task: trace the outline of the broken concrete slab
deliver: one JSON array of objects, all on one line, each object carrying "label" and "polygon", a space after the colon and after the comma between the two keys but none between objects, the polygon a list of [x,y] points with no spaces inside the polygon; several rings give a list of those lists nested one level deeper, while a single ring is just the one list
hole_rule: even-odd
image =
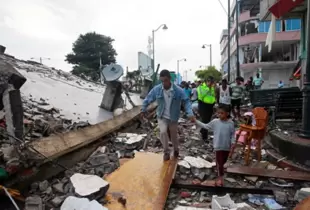
[{"label": "broken concrete slab", "polygon": [[88,196],[94,193],[101,191],[105,194],[109,188],[109,183],[101,178],[95,175],[88,175],[77,173],[70,177],[70,180],[73,186],[76,193],[81,196]]},{"label": "broken concrete slab", "polygon": [[200,169],[205,168],[209,168],[209,169],[215,166],[216,164],[214,162],[212,163],[203,159],[199,157],[198,158],[190,156],[186,156],[184,159],[184,161],[188,162],[190,166],[196,168]]},{"label": "broken concrete slab", "polygon": [[67,197],[61,206],[60,210],[98,210],[108,210],[108,209],[100,204],[95,200],[90,201],[89,199],[85,198],[79,198],[72,196],[68,196],[70,197]]}]

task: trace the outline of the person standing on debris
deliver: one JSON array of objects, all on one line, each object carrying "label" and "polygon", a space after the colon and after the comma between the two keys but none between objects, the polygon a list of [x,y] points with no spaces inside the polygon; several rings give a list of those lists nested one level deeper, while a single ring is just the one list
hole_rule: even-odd
[{"label": "person standing on debris", "polygon": [[217,96],[217,103],[220,105],[226,105],[230,110],[231,102],[231,97],[232,91],[230,87],[229,88],[228,83],[226,79],[223,79],[221,83],[221,86],[216,90],[218,91]]},{"label": "person standing on debris", "polygon": [[[214,85],[214,78],[211,76],[207,78],[206,83],[201,84],[197,89],[198,97],[198,108],[199,114],[203,123],[207,123],[211,120],[213,113],[213,108],[215,104],[216,100],[216,89]],[[208,130],[204,129],[201,129],[202,140],[207,141],[208,139]]]},{"label": "person standing on debris", "polygon": [[188,83],[184,83],[184,89],[183,89],[186,95],[190,100],[191,98],[192,91],[191,88],[190,88]]},{"label": "person standing on debris", "polygon": [[257,72],[256,76],[253,81],[254,87],[254,89],[259,90],[257,89],[261,89],[261,87],[264,82],[263,78],[259,76],[261,75],[258,73]]},{"label": "person standing on debris", "polygon": [[240,109],[242,99],[244,95],[244,91],[245,89],[243,84],[242,83],[242,77],[237,77],[235,82],[231,87],[232,91],[231,100],[231,108],[234,118],[241,118]]},{"label": "person standing on debris", "polygon": [[182,101],[184,104],[185,111],[187,116],[191,121],[195,120],[191,107],[191,103],[189,98],[186,95],[183,89],[171,83],[171,78],[169,70],[162,70],[160,73],[160,79],[163,83],[156,86],[151,90],[143,101],[141,113],[142,113],[142,117],[145,117],[148,105],[156,100],[158,105],[157,106],[157,113],[158,123],[160,131],[160,139],[164,149],[164,154],[163,158],[165,162],[170,159],[169,143],[168,129],[170,133],[170,136],[174,151],[173,155],[176,159],[179,155],[179,141],[177,136],[178,128],[178,122],[180,115]]},{"label": "person standing on debris", "polygon": [[193,103],[197,101],[198,100],[197,89],[197,88],[195,83],[193,83],[191,84],[192,88],[191,97],[192,95],[191,100],[192,104]]},{"label": "person standing on debris", "polygon": [[213,143],[213,147],[215,152],[216,158],[216,164],[218,176],[217,180],[210,182],[211,181],[206,181],[202,183],[203,185],[222,186],[224,182],[223,178],[224,174],[224,165],[227,161],[230,153],[231,148],[235,143],[235,132],[234,123],[229,117],[229,108],[225,105],[219,105],[217,109],[217,114],[218,118],[213,120],[209,123],[205,124],[197,120],[196,121],[197,126],[205,129],[212,130],[214,134]]},{"label": "person standing on debris", "polygon": [[246,86],[246,90],[249,91],[253,90],[254,89],[253,82],[253,77],[250,77],[246,83],[245,86]]}]

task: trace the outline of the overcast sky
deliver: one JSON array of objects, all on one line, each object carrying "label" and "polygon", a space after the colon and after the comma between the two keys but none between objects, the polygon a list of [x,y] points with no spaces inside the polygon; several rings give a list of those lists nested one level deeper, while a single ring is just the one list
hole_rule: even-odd
[{"label": "overcast sky", "polygon": [[[167,24],[168,30],[159,30],[155,36],[156,62],[160,63],[162,68],[176,71],[177,59],[187,58],[187,62],[180,63],[180,71],[192,69],[192,73],[187,76],[192,79],[193,72],[198,69],[200,65],[209,65],[209,50],[201,48],[202,44],[213,44],[213,64],[220,68],[220,34],[227,25],[227,17],[218,0],[197,0],[193,1],[185,0],[0,0],[0,44],[7,47],[7,53],[23,59],[47,57],[52,60],[43,60],[45,64],[68,71],[72,68],[64,60],[65,55],[71,51],[72,43],[78,38],[79,34],[93,31],[115,38],[114,46],[118,54],[116,61],[124,67],[128,66],[132,70],[137,69],[138,64],[137,51],[147,52],[148,38],[151,34],[152,29],[156,29],[160,24]],[[226,7],[226,0],[221,0]]]}]

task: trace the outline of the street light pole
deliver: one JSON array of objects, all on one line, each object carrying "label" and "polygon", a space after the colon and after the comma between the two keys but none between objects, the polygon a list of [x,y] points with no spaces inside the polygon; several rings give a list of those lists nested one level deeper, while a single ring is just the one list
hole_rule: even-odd
[{"label": "street light pole", "polygon": [[241,76],[240,75],[240,69],[239,54],[239,13],[240,1],[238,0],[236,2],[236,38],[237,54],[236,52],[237,59],[236,68],[237,72],[235,73],[237,73],[237,77]]},{"label": "street light pole", "polygon": [[[307,36],[306,47],[307,54],[306,65],[306,72],[304,80],[303,95],[303,105],[302,114],[303,112],[302,119],[302,125],[301,132],[299,135],[300,137],[310,139],[310,108],[309,110],[310,104],[310,41],[309,36]],[[308,7],[306,24],[307,24],[306,28],[307,30],[306,34],[310,34],[310,10],[309,12],[310,4],[310,0],[308,0],[307,3],[307,9]]]},{"label": "street light pole", "polygon": [[162,24],[157,28],[158,29],[152,30],[152,50],[153,54],[152,67],[153,71],[155,71],[155,32],[158,31],[161,27],[163,30],[167,30],[168,28],[166,24]]},{"label": "street light pole", "polygon": [[228,58],[227,63],[228,61],[227,65],[228,69],[227,70],[227,78],[229,83],[230,81],[230,43],[231,39],[230,41],[231,38],[230,33],[231,25],[230,10],[230,0],[228,0],[228,13],[227,11],[228,15],[228,34],[227,38],[228,38],[227,50]]},{"label": "street light pole", "polygon": [[209,47],[210,53],[210,68],[212,65],[212,44],[204,44],[202,47],[203,49],[207,47]]},{"label": "street light pole", "polygon": [[186,58],[182,58],[184,59],[177,60],[177,78],[179,75],[179,62],[184,61],[186,61]]}]

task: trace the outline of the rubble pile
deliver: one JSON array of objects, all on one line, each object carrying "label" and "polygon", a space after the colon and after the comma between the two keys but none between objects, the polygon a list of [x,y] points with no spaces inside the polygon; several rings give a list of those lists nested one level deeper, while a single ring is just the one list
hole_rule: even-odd
[{"label": "rubble pile", "polygon": [[71,130],[75,130],[86,127],[86,126],[91,125],[86,121],[74,122],[70,119],[66,119],[64,115],[60,114],[60,110],[56,108],[48,103],[48,99],[41,98],[37,100],[30,95],[28,100],[25,96],[22,98],[24,110],[24,122],[26,130],[25,131],[25,140],[32,140],[40,138],[49,136],[56,133],[63,133]]},{"label": "rubble pile", "polygon": [[[113,136],[109,142],[104,146],[97,148],[85,161],[77,163],[74,167],[68,170],[56,177],[50,180],[46,180],[39,182],[32,183],[29,193],[30,194],[26,201],[26,206],[29,205],[36,200],[37,206],[45,205],[46,209],[58,208],[62,205],[70,205],[65,201],[66,199],[75,200],[78,198],[85,198],[89,199],[88,201],[84,200],[82,201],[87,203],[97,201],[102,204],[105,204],[104,196],[109,187],[109,183],[105,182],[103,178],[120,167],[120,159],[125,158],[133,158],[136,150],[137,151],[141,150],[147,137],[147,134],[127,133],[119,133]],[[96,188],[97,184],[92,185],[88,178],[85,186],[81,186],[81,180],[85,180],[82,176],[96,177],[98,183],[98,178],[103,180],[105,184],[101,188],[90,193],[88,192],[92,186]],[[74,180],[73,176],[78,176],[82,177]],[[77,190],[77,185],[81,189]]]},{"label": "rubble pile", "polygon": [[[266,195],[239,194],[235,193],[226,194],[226,193],[217,195],[213,193],[209,192],[181,189],[171,189],[168,196],[165,209],[170,210],[195,210],[200,208],[209,209],[221,209],[219,208],[213,208],[215,196],[219,197],[224,196],[225,204],[230,198],[234,204],[230,207],[222,206],[228,209],[291,209],[304,198],[310,195],[310,183],[306,182],[294,181],[276,178],[266,178],[255,176],[237,175],[225,173],[224,187],[243,188],[254,188],[263,189],[265,188],[274,190],[274,196]],[[206,180],[212,180],[216,179],[215,158],[212,148],[212,135],[209,136],[209,142],[203,142],[200,138],[198,130],[192,124],[181,119],[179,123],[179,130],[184,134],[184,141],[180,146],[181,151],[176,174],[175,179],[181,181],[185,181],[186,183],[199,184]],[[251,167],[265,168],[271,170],[288,170],[277,167],[267,161],[264,149],[262,149],[262,161],[253,160]],[[238,148],[226,164],[225,167],[243,165],[243,155],[242,148]],[[240,205],[245,205],[241,208]]]}]

